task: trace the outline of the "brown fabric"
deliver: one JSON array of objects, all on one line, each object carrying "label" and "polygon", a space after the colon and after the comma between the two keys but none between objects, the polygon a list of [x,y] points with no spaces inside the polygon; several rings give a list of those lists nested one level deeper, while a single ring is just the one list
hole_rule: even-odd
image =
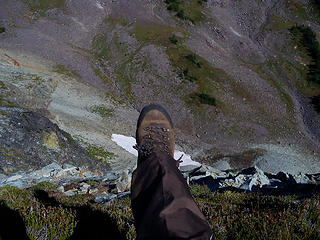
[{"label": "brown fabric", "polygon": [[168,154],[164,152],[154,152],[146,159],[140,159],[139,164],[133,175],[131,190],[131,200],[133,213],[138,237],[136,239],[177,239],[208,240],[212,234],[211,228],[195,203],[191,195],[187,184],[182,175],[176,166],[176,161]]}]

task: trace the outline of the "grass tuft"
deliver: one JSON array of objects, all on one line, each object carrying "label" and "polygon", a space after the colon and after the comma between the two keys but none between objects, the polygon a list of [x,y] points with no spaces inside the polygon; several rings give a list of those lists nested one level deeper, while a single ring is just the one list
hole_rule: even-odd
[{"label": "grass tuft", "polygon": [[60,9],[64,9],[65,7],[65,0],[24,0],[24,1],[27,5],[30,11],[31,11],[38,14],[39,16],[44,17],[46,12],[46,11],[57,8]]},{"label": "grass tuft", "polygon": [[106,151],[101,147],[93,145],[89,145],[87,148],[87,150],[89,154],[90,157],[98,161],[107,162],[112,159],[116,158],[117,156],[117,155],[111,152]]},{"label": "grass tuft", "polygon": [[171,12],[175,13],[175,16],[183,20],[188,20],[192,22],[194,24],[198,23],[204,20],[205,18],[204,13],[203,15],[204,7],[204,2],[207,2],[207,0],[190,0],[186,1],[182,0],[164,0],[167,5],[167,9]]},{"label": "grass tuft", "polygon": [[[307,80],[309,84],[308,88],[312,88],[313,85],[320,90],[320,45],[317,39],[316,35],[310,27],[301,25],[302,26],[294,26],[289,29],[293,37],[293,39],[298,45],[301,51],[306,51],[311,60],[307,67],[308,67]],[[320,114],[320,104],[319,102],[320,94],[315,96],[310,96],[315,110]]]},{"label": "grass tuft", "polygon": [[91,108],[91,112],[96,113],[102,117],[104,118],[105,117],[112,117],[114,113],[114,109],[109,109],[103,106],[95,106]]},{"label": "grass tuft", "polygon": [[213,97],[207,94],[203,93],[196,93],[190,96],[192,97],[190,97],[192,100],[201,104],[213,106],[216,106],[216,99]]}]

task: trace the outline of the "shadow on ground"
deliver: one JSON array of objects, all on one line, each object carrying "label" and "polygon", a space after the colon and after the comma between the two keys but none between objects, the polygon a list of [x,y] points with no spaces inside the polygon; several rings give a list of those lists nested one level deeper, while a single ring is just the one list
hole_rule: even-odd
[{"label": "shadow on ground", "polygon": [[118,229],[118,226],[114,222],[109,215],[98,210],[94,210],[89,206],[79,206],[81,207],[65,206],[58,202],[52,197],[49,196],[48,193],[42,190],[37,190],[34,195],[38,200],[47,206],[60,206],[71,209],[76,211],[76,218],[78,222],[73,234],[69,239],[72,240],[78,240],[87,239],[94,240],[109,239],[118,240],[126,239],[125,236],[121,236],[121,234]]},{"label": "shadow on ground", "polygon": [[25,225],[20,215],[17,211],[12,210],[6,206],[3,202],[0,201],[0,240],[7,240],[18,239],[20,240],[29,239],[27,235]]}]

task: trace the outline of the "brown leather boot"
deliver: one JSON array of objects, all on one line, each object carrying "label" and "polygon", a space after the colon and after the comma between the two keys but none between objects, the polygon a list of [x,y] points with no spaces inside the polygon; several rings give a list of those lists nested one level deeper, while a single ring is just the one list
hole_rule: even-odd
[{"label": "brown leather boot", "polygon": [[167,152],[173,159],[174,155],[174,150],[175,144],[173,126],[172,120],[166,110],[162,106],[158,105],[148,105],[142,109],[138,120],[136,134],[136,140],[137,144],[135,147],[138,151],[139,156],[138,159],[138,163],[155,151],[162,151]]}]

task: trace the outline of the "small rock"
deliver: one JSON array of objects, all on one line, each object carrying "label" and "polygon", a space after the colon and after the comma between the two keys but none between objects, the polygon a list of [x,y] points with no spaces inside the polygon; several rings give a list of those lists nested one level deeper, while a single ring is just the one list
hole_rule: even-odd
[{"label": "small rock", "polygon": [[183,165],[185,166],[180,166],[180,171],[184,173],[191,173],[196,171],[200,169],[201,168],[201,164],[200,166],[198,165]]},{"label": "small rock", "polygon": [[55,170],[60,170],[58,171],[62,170],[62,168],[59,164],[55,163],[52,163],[46,166],[41,169],[43,171],[50,171],[48,172]]},{"label": "small rock", "polygon": [[256,167],[256,172],[251,179],[249,183],[249,188],[248,190],[252,191],[253,186],[259,187],[260,188],[265,185],[269,185],[270,183],[270,182],[267,176],[261,170]]},{"label": "small rock", "polygon": [[97,190],[99,189],[93,188],[95,189],[89,189],[89,194],[93,194],[99,191]]},{"label": "small rock", "polygon": [[292,177],[295,179],[296,183],[301,184],[306,184],[311,183],[310,179],[304,174],[300,173],[297,175]]},{"label": "small rock", "polygon": [[124,192],[130,190],[131,184],[131,175],[128,170],[124,171],[123,171],[121,176],[119,180],[117,181],[116,186],[119,193],[122,192]]},{"label": "small rock", "polygon": [[95,200],[93,200],[97,203],[104,203],[112,200],[113,199],[117,198],[117,195],[113,194],[105,194],[103,195],[96,195]]},{"label": "small rock", "polygon": [[90,186],[89,184],[83,182],[83,183],[80,184],[80,187],[81,193],[87,193]]},{"label": "small rock", "polygon": [[222,161],[219,161],[211,165],[212,167],[221,171],[225,171],[231,169],[231,167],[228,161],[224,160],[220,160]]},{"label": "small rock", "polygon": [[109,172],[105,174],[103,180],[102,180],[103,182],[110,181],[114,181],[120,178],[121,177],[117,174],[113,172]]},{"label": "small rock", "polygon": [[21,189],[25,187],[25,183],[20,180],[16,180],[18,181],[9,182],[5,185],[8,185],[20,188]]},{"label": "small rock", "polygon": [[65,193],[66,196],[74,196],[75,194],[75,192],[71,190],[67,191]]},{"label": "small rock", "polygon": [[15,175],[13,176],[12,176],[6,179],[5,182],[10,182],[15,181],[22,178],[24,176],[20,175]]}]

